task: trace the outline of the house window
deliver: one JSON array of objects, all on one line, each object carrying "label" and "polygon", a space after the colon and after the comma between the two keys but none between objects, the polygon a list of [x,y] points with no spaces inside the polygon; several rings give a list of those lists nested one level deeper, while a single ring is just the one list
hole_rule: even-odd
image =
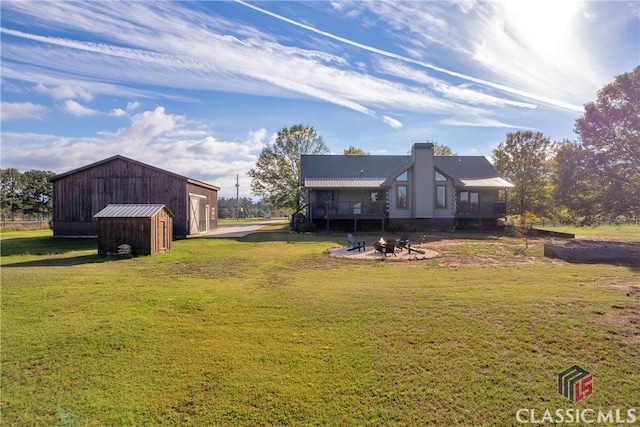
[{"label": "house window", "polygon": [[442,174],[437,171],[435,171],[435,181],[438,182],[446,182],[446,177],[442,175]]},{"label": "house window", "polygon": [[379,192],[375,191],[372,191],[370,194],[370,200],[373,202],[378,202],[379,200]]},{"label": "house window", "polygon": [[436,208],[446,208],[446,186],[442,185],[438,185],[437,187],[436,185]]},{"label": "house window", "polygon": [[458,211],[463,214],[473,214],[478,213],[479,207],[479,193],[477,192],[461,191],[459,194],[459,202]]},{"label": "house window", "polygon": [[396,178],[396,181],[400,181],[404,182],[408,181],[408,174],[406,171],[400,175]]},{"label": "house window", "polygon": [[407,208],[408,204],[407,197],[407,186],[405,185],[401,185],[397,186],[397,196],[396,207],[399,208]]},{"label": "house window", "polygon": [[332,191],[319,191],[316,193],[316,197],[317,207],[319,208],[323,208],[327,207],[327,204],[332,202],[334,200],[334,196]]}]

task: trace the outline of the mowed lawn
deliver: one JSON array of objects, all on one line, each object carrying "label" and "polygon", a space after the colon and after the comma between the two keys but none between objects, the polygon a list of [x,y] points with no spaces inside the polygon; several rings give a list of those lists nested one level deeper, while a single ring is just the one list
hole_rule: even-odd
[{"label": "mowed lawn", "polygon": [[630,241],[640,242],[640,226],[626,225],[602,225],[590,227],[564,226],[555,226],[536,224],[535,228],[540,229],[575,234],[578,238],[619,241],[625,242]]},{"label": "mowed lawn", "polygon": [[[572,264],[542,257],[542,240],[530,240],[526,250],[523,240],[489,235],[429,235],[425,246],[442,253],[437,259],[407,262],[350,260],[326,256],[326,249],[347,244],[344,235],[314,236],[278,232],[256,234],[240,239],[189,239],[174,242],[174,250],[167,254],[113,261],[98,258],[94,240],[56,240],[47,231],[2,233],[1,310],[2,426],[241,425],[401,425],[514,425],[519,408],[534,409],[538,414],[559,408],[626,409],[638,406],[640,391],[640,270],[625,266]],[[557,393],[557,374],[576,363],[594,375],[594,393],[576,405]],[[375,241],[380,235],[356,234],[364,240]]]}]

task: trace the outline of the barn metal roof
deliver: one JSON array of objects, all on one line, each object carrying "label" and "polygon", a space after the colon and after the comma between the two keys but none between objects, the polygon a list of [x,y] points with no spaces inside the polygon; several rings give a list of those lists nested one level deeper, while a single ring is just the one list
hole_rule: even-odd
[{"label": "barn metal roof", "polygon": [[[166,206],[163,204],[110,204],[93,216],[96,218],[149,218],[153,216]],[[172,217],[173,215],[167,207],[167,209]]]}]

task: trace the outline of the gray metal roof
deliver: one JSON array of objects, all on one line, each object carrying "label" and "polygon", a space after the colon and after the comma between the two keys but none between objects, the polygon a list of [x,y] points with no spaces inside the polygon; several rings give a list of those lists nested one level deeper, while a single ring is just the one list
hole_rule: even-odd
[{"label": "gray metal roof", "polygon": [[453,178],[464,179],[482,179],[500,177],[500,175],[486,157],[482,156],[434,156],[434,165],[443,172]]},{"label": "gray metal roof", "polygon": [[[153,216],[166,206],[163,204],[110,204],[93,216],[96,218],[149,218]],[[172,217],[174,215],[167,209]]]},{"label": "gray metal roof", "polygon": [[306,179],[313,178],[336,179],[360,179],[388,177],[392,173],[412,160],[410,156],[388,155],[301,155],[301,182],[305,182]]},{"label": "gray metal roof", "polygon": [[[412,166],[412,156],[386,155],[365,155],[361,156],[343,155],[302,155],[301,160],[301,182],[308,188],[350,188],[377,187],[384,184],[385,180],[394,178],[393,174]],[[454,180],[456,186],[470,187],[510,188],[514,185],[504,180],[485,156],[434,156],[434,167]]]},{"label": "gray metal roof", "polygon": [[303,185],[307,188],[373,188],[380,187],[385,180],[385,178],[360,178],[340,179],[306,178]]},{"label": "gray metal roof", "polygon": [[471,188],[471,187],[482,188],[492,188],[501,189],[512,188],[515,186],[501,177],[494,177],[496,178],[474,179],[456,179],[456,186]]}]

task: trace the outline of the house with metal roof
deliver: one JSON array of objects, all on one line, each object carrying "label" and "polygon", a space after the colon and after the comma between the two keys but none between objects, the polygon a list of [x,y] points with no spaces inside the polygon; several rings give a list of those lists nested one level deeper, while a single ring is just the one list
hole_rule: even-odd
[{"label": "house with metal roof", "polygon": [[175,238],[183,238],[217,228],[217,208],[219,187],[196,180],[119,155],[105,159],[55,176],[49,179],[53,186],[53,231],[55,237],[80,237],[97,236],[97,221],[96,214],[110,204],[164,204],[173,214],[173,226],[172,233]]},{"label": "house with metal roof", "polygon": [[502,177],[484,156],[435,156],[432,143],[415,143],[409,155],[301,155],[301,184],[304,188],[307,205],[306,218],[322,228],[338,227],[351,229],[384,227],[395,222],[402,222],[413,228],[450,230],[458,227],[495,225],[496,220],[506,215],[506,191],[514,186]]}]

